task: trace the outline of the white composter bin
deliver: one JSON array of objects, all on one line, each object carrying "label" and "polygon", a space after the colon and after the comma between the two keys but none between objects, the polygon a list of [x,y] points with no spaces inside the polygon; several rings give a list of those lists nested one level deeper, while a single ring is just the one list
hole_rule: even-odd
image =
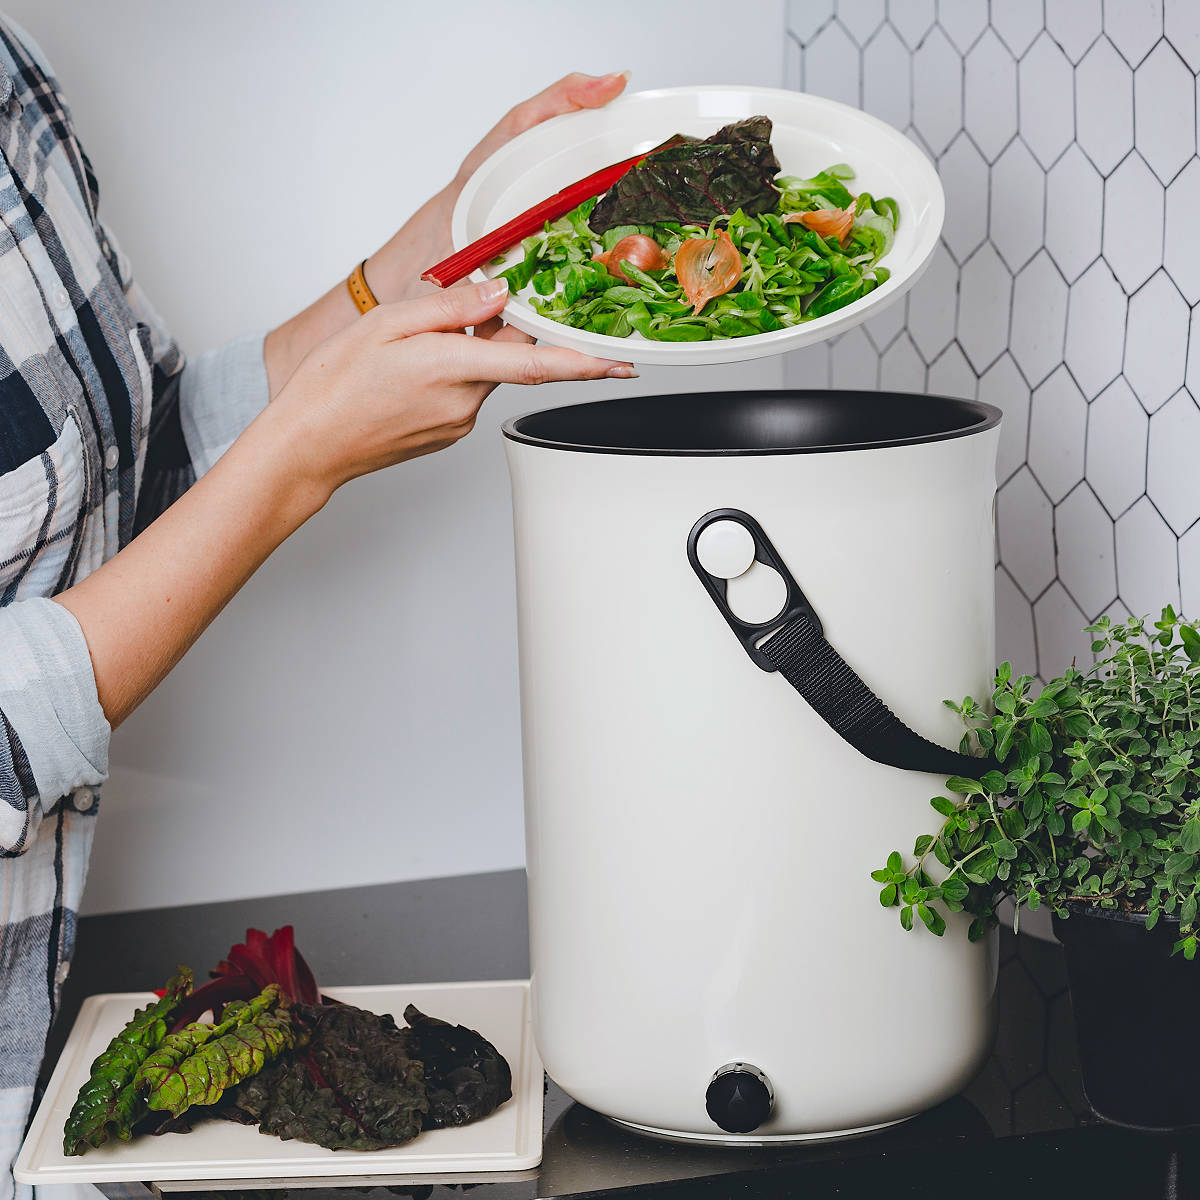
[{"label": "white composter bin", "polygon": [[951,916],[944,936],[902,931],[895,909],[882,909],[870,872],[939,823],[929,803],[956,768],[961,725],[942,699],[988,695],[994,664],[993,506],[1000,411],[982,404],[931,396],[780,391],[627,398],[539,412],[505,424],[515,523],[535,1039],[550,1074],[571,1097],[622,1123],[660,1136],[748,1144],[846,1136],[904,1120],[956,1093],[976,1072],[991,1047],[996,940],[969,943],[966,918]]}]

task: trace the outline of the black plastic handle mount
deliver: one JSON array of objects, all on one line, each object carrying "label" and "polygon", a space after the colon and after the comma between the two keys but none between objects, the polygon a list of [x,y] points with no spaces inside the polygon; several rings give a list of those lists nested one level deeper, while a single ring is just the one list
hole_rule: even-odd
[{"label": "black plastic handle mount", "polygon": [[[699,579],[753,662],[767,673],[779,670],[758,648],[758,644],[773,632],[798,615],[804,615],[815,627],[819,634],[824,633],[819,618],[758,522],[746,512],[731,507],[710,511],[696,521],[689,534],[687,545],[688,560]],[[735,615],[728,604],[726,580],[712,575],[701,565],[697,552],[697,544],[701,534],[712,524],[730,520],[746,528],[754,540],[755,560],[777,571],[786,584],[787,596],[783,609],[768,621],[756,624],[744,621]]]}]

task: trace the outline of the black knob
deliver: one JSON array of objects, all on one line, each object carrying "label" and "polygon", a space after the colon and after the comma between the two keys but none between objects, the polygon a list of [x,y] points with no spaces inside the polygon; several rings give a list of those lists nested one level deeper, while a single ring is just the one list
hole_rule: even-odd
[{"label": "black knob", "polygon": [[750,1064],[738,1062],[725,1065],[715,1072],[706,1093],[706,1107],[708,1114],[717,1126],[729,1133],[745,1134],[754,1131],[770,1116],[773,1106],[773,1089],[764,1073]]}]

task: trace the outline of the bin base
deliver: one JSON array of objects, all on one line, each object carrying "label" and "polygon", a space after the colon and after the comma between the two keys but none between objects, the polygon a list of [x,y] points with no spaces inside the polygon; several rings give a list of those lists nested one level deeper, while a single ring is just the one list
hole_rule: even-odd
[{"label": "bin base", "polygon": [[606,1119],[623,1128],[660,1140],[682,1143],[703,1144],[726,1147],[760,1148],[794,1144],[842,1141],[868,1135],[904,1123],[918,1114],[914,1114],[896,1120],[868,1126],[837,1131],[815,1133],[769,1134],[690,1133],[657,1128],[606,1116]]}]

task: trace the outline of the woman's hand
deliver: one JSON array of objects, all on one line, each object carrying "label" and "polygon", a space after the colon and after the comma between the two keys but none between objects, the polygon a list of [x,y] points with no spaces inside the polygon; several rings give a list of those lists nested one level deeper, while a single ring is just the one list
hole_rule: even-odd
[{"label": "woman's hand", "polygon": [[[451,254],[450,222],[452,211],[465,183],[481,162],[517,135],[551,117],[578,109],[603,106],[623,90],[627,78],[623,73],[597,77],[573,73],[510,110],[465,158],[454,180],[427,202],[387,243],[367,260],[365,270],[368,285],[382,305],[437,294],[436,286],[420,280],[421,272]],[[273,399],[310,350],[359,318],[344,281],[339,281],[320,299],[267,335],[264,352],[270,391]],[[503,335],[507,340],[529,342],[533,339],[511,328]]]},{"label": "woman's hand", "polygon": [[534,96],[518,104],[501,119],[465,158],[452,186],[454,201],[468,179],[485,160],[513,138],[552,117],[586,108],[602,107],[622,92],[628,79],[628,72],[614,73],[602,76],[592,76],[576,72],[564,77]]},{"label": "woman's hand", "polygon": [[[377,307],[317,346],[305,357],[279,395],[254,424],[267,423],[291,455],[299,476],[313,484],[324,498],[349,479],[447,447],[471,431],[482,402],[498,383],[536,384],[552,381],[634,376],[630,363],[590,357],[572,350],[530,345],[519,332],[503,326],[495,319],[507,300],[507,282],[495,280],[441,291],[418,299]],[[463,329],[476,326],[476,336],[465,336]],[[262,434],[251,425],[250,436]]]},{"label": "woman's hand", "polygon": [[278,395],[202,478],[138,537],[87,578],[55,598],[78,618],[91,652],[99,698],[110,723],[117,726],[170,670],[198,635],[275,548],[326,503],[335,488],[355,477],[450,445],[470,431],[481,403],[498,382],[527,383],[633,375],[629,364],[594,358],[566,349],[533,346],[495,319],[507,299],[502,280],[450,289],[418,300],[377,307],[316,346],[300,363]]}]

